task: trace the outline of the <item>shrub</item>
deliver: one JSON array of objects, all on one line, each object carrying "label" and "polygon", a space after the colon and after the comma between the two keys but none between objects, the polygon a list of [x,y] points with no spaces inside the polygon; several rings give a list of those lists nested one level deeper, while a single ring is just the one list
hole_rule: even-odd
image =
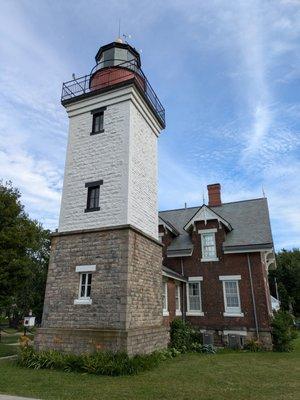
[{"label": "shrub", "polygon": [[264,351],[264,348],[262,344],[259,340],[251,339],[247,341],[244,347],[244,349],[252,352],[257,352]]},{"label": "shrub", "polygon": [[178,353],[175,349],[170,349],[160,352],[156,352],[146,355],[137,355],[130,358],[126,353],[103,351],[90,354],[81,355],[67,354],[52,350],[38,352],[31,347],[25,347],[20,350],[18,361],[19,365],[24,367],[36,369],[57,369],[69,372],[73,371],[78,372],[82,372],[99,375],[108,375],[112,376],[129,375],[152,369],[165,359],[175,357]]},{"label": "shrub", "polygon": [[193,329],[189,324],[184,321],[180,319],[174,319],[171,324],[170,335],[170,346],[175,349],[180,353],[184,353],[189,351],[194,352],[212,354],[216,352],[212,345],[202,345],[202,336],[199,330]]},{"label": "shrub", "polygon": [[293,341],[297,335],[294,329],[293,324],[293,318],[288,312],[284,311],[279,311],[273,316],[272,327],[272,331],[273,347],[274,351],[284,352],[288,352],[293,350]]},{"label": "shrub", "polygon": [[216,352],[216,348],[215,350],[214,346],[210,345],[203,345],[202,347],[202,351],[200,352],[207,354],[215,354]]},{"label": "shrub", "polygon": [[190,326],[184,321],[180,319],[174,319],[171,324],[170,327],[170,346],[183,353],[187,352],[190,349],[191,345],[191,341],[192,331]]}]

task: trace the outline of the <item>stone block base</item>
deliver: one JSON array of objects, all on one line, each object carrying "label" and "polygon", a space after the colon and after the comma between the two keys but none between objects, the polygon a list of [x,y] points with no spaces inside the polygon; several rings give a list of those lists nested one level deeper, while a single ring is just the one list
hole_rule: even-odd
[{"label": "stone block base", "polygon": [[90,329],[50,328],[42,328],[38,329],[34,342],[35,348],[40,351],[43,350],[56,350],[76,354],[87,353],[91,353],[102,350],[121,351],[127,352],[129,355],[150,353],[156,350],[160,350],[167,347],[169,339],[169,334],[167,329],[162,326],[154,327],[126,330]]}]

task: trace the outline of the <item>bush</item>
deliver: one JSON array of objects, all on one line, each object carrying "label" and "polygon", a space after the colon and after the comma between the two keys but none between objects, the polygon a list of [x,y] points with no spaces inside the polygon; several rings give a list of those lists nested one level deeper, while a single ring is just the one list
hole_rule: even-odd
[{"label": "bush", "polygon": [[171,324],[170,327],[170,346],[174,348],[182,353],[184,353],[190,350],[192,342],[192,330],[190,326],[184,321],[180,319],[174,319]]},{"label": "bush", "polygon": [[210,345],[203,345],[202,347],[202,351],[200,352],[207,354],[215,354],[216,352],[216,348],[215,350],[214,346]]},{"label": "bush", "polygon": [[180,319],[174,319],[171,324],[170,335],[170,346],[175,349],[181,353],[184,353],[189,351],[194,352],[212,354],[216,352],[212,345],[202,345],[202,336],[199,330],[193,329],[189,324],[184,321]]},{"label": "bush", "polygon": [[279,311],[273,316],[272,327],[272,331],[273,347],[274,351],[284,352],[288,352],[293,350],[293,341],[297,336],[296,332],[293,326],[293,318],[288,312],[284,311]]},{"label": "bush", "polygon": [[244,349],[252,352],[257,352],[264,351],[264,348],[262,344],[259,340],[251,339],[247,341],[244,347]]},{"label": "bush", "polygon": [[24,367],[36,369],[57,369],[69,372],[82,372],[99,375],[108,375],[112,376],[129,375],[137,374],[137,373],[155,368],[160,362],[168,358],[174,357],[179,353],[174,349],[170,349],[160,352],[156,352],[146,355],[138,355],[130,357],[125,353],[119,352],[115,353],[107,351],[103,351],[92,354],[79,355],[67,354],[52,350],[38,352],[31,347],[25,347],[20,350],[18,364]]}]

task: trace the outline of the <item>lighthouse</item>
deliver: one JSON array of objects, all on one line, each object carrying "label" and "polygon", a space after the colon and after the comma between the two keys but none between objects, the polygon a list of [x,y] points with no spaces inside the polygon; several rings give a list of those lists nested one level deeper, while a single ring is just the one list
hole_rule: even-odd
[{"label": "lighthouse", "polygon": [[136,49],[118,39],[101,47],[96,55],[96,65],[88,75],[64,83],[61,100],[69,118],[69,132],[58,231],[52,235],[51,254],[46,289],[42,326],[36,335],[35,344],[37,349],[53,349],[79,353],[100,350],[126,351],[130,354],[150,352],[167,346],[168,334],[163,324],[162,307],[162,248],[158,238],[157,181],[157,142],[160,132],[165,126],[165,114],[164,109],[142,70],[140,56]]}]

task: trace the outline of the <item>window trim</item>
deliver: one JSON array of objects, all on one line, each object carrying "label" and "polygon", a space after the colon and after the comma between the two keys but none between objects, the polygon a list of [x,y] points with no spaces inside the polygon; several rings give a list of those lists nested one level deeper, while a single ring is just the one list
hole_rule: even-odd
[{"label": "window trim", "polygon": [[[188,280],[186,289],[187,297],[187,308],[186,315],[189,316],[204,316],[204,313],[202,307],[202,293],[201,282],[203,281],[203,277],[201,276],[197,276],[199,277],[189,277]],[[192,310],[190,309],[189,290],[189,284],[192,283],[198,283],[199,287],[200,308],[200,310]]]},{"label": "window trim", "polygon": [[[201,236],[201,262],[218,261],[219,261],[219,258],[217,257],[216,238],[215,234],[217,233],[217,229],[215,228],[210,229],[198,230],[198,232]],[[213,234],[214,247],[215,253],[215,257],[204,257],[204,238],[203,238],[205,234]]]},{"label": "window trim", "polygon": [[[181,306],[181,285],[179,283],[175,283],[175,314],[176,316],[180,316],[182,315]],[[176,298],[178,297],[179,304],[179,308],[177,308],[176,302]]]},{"label": "window trim", "polygon": [[75,270],[80,273],[87,272],[92,272],[96,271],[96,265],[78,265],[80,266],[76,266]]},{"label": "window trim", "polygon": [[[166,280],[164,279],[162,283],[163,285],[164,296],[165,302],[163,302],[163,316],[169,316],[168,303],[168,280]],[[166,304],[166,309],[165,307]]]},{"label": "window trim", "polygon": [[[226,276],[219,276],[219,280],[222,281],[223,295],[224,305],[224,309],[223,316],[230,317],[243,317],[244,315],[241,308],[240,290],[239,283],[240,279],[241,281],[241,276],[239,275],[230,275]],[[225,283],[230,281],[231,282],[235,282],[236,284],[237,290],[237,294],[239,306],[237,307],[228,307],[227,305],[226,290],[226,285]]]}]

